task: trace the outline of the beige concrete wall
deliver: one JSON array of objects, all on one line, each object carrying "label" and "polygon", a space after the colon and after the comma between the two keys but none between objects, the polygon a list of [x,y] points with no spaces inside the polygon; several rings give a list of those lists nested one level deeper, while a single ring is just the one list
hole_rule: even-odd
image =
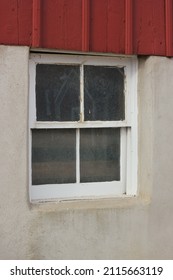
[{"label": "beige concrete wall", "polygon": [[173,259],[173,245],[172,241],[173,223],[171,215],[173,211],[173,174],[172,170],[173,156],[172,140],[173,136],[173,129],[172,125],[173,117],[173,81],[172,77],[173,69],[173,60],[160,57],[140,58],[139,63],[138,98],[139,108],[139,192],[138,198],[107,200],[54,204],[30,205],[28,201],[28,59],[29,49],[25,47],[16,47],[0,46],[0,118],[1,122],[0,147],[0,259],[145,259]]}]

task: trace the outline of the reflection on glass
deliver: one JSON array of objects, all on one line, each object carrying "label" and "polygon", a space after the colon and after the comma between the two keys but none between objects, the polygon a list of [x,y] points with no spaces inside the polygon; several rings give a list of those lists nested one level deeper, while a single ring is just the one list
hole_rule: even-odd
[{"label": "reflection on glass", "polygon": [[125,117],[125,112],[124,89],[124,69],[116,67],[94,66],[84,66],[84,116],[85,120],[89,120],[93,121],[100,120],[106,121],[111,120],[123,120]]},{"label": "reflection on glass", "polygon": [[35,185],[41,184],[72,183],[76,183],[76,133],[75,129],[58,129],[60,130],[48,129],[41,130],[32,130],[32,184]]},{"label": "reflection on glass", "polygon": [[57,65],[37,64],[36,69],[36,97],[37,119],[39,121],[78,121],[80,117],[80,71],[79,66],[69,65]]},{"label": "reflection on glass", "polygon": [[120,128],[91,128],[87,129],[80,129],[80,170],[81,182],[97,182],[112,181],[116,180],[116,181],[120,180]]}]

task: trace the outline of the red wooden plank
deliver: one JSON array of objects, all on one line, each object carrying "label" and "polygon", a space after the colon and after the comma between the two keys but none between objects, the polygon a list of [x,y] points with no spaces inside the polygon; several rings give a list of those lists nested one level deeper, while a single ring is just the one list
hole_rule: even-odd
[{"label": "red wooden plank", "polygon": [[90,33],[89,35],[90,18],[90,0],[82,0],[82,51],[89,51],[89,39],[90,39],[89,37]]},{"label": "red wooden plank", "polygon": [[125,37],[124,29],[125,25],[125,7],[124,0],[95,0],[91,2],[91,21],[90,26],[91,24],[90,50],[96,52],[124,53]]},{"label": "red wooden plank", "polygon": [[133,54],[133,4],[132,0],[126,0],[125,3],[125,16],[126,20],[125,29],[125,53],[128,54]]},{"label": "red wooden plank", "polygon": [[125,2],[124,0],[108,0],[108,4],[107,31],[107,51],[111,53],[119,53],[123,54],[125,50]]},{"label": "red wooden plank", "polygon": [[42,43],[42,47],[49,48],[53,48],[67,50],[82,50],[82,5],[81,0],[42,0],[42,39],[41,37]]},{"label": "red wooden plank", "polygon": [[107,0],[92,0],[91,3],[91,9],[90,14],[91,12],[90,27],[90,51],[97,52],[106,52],[107,50],[107,9],[108,5]]},{"label": "red wooden plank", "polygon": [[[32,15],[32,5],[39,0],[0,0],[0,43],[12,45],[31,45],[31,39],[34,46],[67,50],[77,50],[101,52],[125,53],[127,54],[131,53],[149,55],[162,55],[173,56],[173,0],[78,0],[40,0],[42,5],[41,18],[37,17],[35,13],[39,8],[33,10]],[[39,30],[41,30],[41,38],[39,38]],[[41,28],[39,28],[39,23],[41,19]]]},{"label": "red wooden plank", "polygon": [[1,0],[0,15],[0,33],[1,43],[6,44],[18,44],[19,40],[18,27],[18,13],[17,0]]},{"label": "red wooden plank", "polygon": [[33,14],[32,19],[32,46],[35,47],[39,47],[41,42],[40,43],[41,27],[41,0],[33,0],[33,11],[32,16]]},{"label": "red wooden plank", "polygon": [[18,25],[19,41],[19,45],[31,45],[31,41],[32,25],[32,2],[31,0],[27,0],[23,1],[24,0],[18,0]]},{"label": "red wooden plank", "polygon": [[165,6],[164,8],[165,0],[144,0],[142,1],[134,0],[134,11],[135,13],[134,32],[135,54],[150,54],[165,55],[165,12],[164,14]]},{"label": "red wooden plank", "polygon": [[1,44],[24,45],[30,45],[31,31],[31,27],[32,1],[28,0],[23,1],[21,0],[1,0],[0,5],[0,42]]},{"label": "red wooden plank", "polygon": [[166,0],[165,3],[165,8],[166,24],[166,55],[169,56],[173,56],[173,0]]},{"label": "red wooden plank", "polygon": [[41,47],[56,48],[57,45],[58,47],[58,41],[62,49],[63,43],[63,35],[61,30],[61,26],[63,23],[61,12],[62,7],[60,1],[58,4],[56,0],[49,1],[43,0],[42,1],[42,10],[41,19],[42,19],[41,23],[42,35],[41,40],[42,44]]}]

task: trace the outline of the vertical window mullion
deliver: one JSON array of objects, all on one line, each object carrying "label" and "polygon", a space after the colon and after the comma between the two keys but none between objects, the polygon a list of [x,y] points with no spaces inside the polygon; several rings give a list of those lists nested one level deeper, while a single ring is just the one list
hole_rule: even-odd
[{"label": "vertical window mullion", "polygon": [[84,120],[84,67],[82,64],[80,67],[80,122],[83,122]]},{"label": "vertical window mullion", "polygon": [[80,129],[78,129],[80,128],[76,129],[76,183],[80,183]]},{"label": "vertical window mullion", "polygon": [[[84,120],[84,67],[81,63],[80,70],[80,122],[83,122]],[[80,129],[78,129],[80,128],[76,129],[76,183],[80,183]]]}]

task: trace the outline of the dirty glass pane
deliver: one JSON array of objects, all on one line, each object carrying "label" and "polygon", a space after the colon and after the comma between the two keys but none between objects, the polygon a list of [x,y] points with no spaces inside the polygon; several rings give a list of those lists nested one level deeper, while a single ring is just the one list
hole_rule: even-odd
[{"label": "dirty glass pane", "polygon": [[107,181],[120,180],[120,128],[91,128],[87,129],[80,129],[80,170],[81,182],[103,182]]},{"label": "dirty glass pane", "polygon": [[116,67],[94,66],[84,66],[84,116],[85,120],[89,120],[93,121],[100,120],[106,121],[111,120],[124,120],[125,116],[125,109],[124,86],[124,69]]},{"label": "dirty glass pane", "polygon": [[36,69],[36,103],[37,121],[78,121],[80,117],[80,71],[79,66],[69,65],[57,65],[37,64]]},{"label": "dirty glass pane", "polygon": [[76,133],[75,129],[60,129],[58,130],[50,129],[32,130],[32,184],[35,185],[41,184],[72,183],[76,182]]}]

